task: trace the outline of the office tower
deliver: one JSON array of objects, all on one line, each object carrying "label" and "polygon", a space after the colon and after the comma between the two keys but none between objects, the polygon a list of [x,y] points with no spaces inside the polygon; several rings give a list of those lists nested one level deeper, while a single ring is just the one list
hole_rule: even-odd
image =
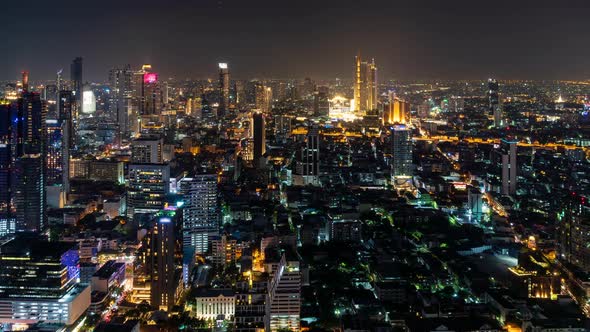
[{"label": "office tower", "polygon": [[170,173],[169,165],[163,164],[130,164],[128,172],[127,203],[127,217],[133,217],[138,214],[148,214],[157,212],[165,207],[165,196],[169,193]]},{"label": "office tower", "polygon": [[492,115],[494,120],[494,127],[499,128],[503,126],[503,118],[502,113],[499,96],[499,86],[498,82],[494,79],[490,78],[488,81],[488,107],[489,111]]},{"label": "office tower", "polygon": [[377,109],[378,90],[377,71],[377,67],[373,58],[370,63],[367,63],[367,82],[366,86],[367,94],[367,110],[369,111]]},{"label": "office tower", "polygon": [[305,183],[317,184],[319,180],[320,153],[319,136],[319,128],[316,126],[310,126],[305,139],[304,145],[300,148],[297,160],[296,170],[298,175],[301,175],[306,178]]},{"label": "office tower", "polygon": [[329,88],[326,86],[319,86],[314,94],[314,115],[319,116],[329,116],[329,105],[330,107],[329,98]]},{"label": "office tower", "polygon": [[78,284],[79,274],[79,255],[75,244],[60,242],[46,242],[33,237],[18,237],[1,245],[0,250],[0,302],[2,306],[0,313],[0,325],[19,324],[21,329],[24,324],[33,324],[41,321],[69,325],[74,324],[90,305],[90,286]]},{"label": "office tower", "polygon": [[139,137],[141,138],[134,139],[131,143],[131,163],[147,163],[158,164],[163,162],[162,152],[163,146],[163,138],[147,137]]},{"label": "office tower", "polygon": [[178,278],[176,278],[175,255],[175,238],[173,218],[166,215],[158,216],[151,231],[148,252],[148,261],[146,264],[147,270],[147,274],[150,278],[150,305],[161,310],[170,311],[176,302],[176,290],[178,286]]},{"label": "office tower", "polygon": [[392,172],[395,177],[402,176],[412,176],[412,145],[411,130],[404,125],[394,125],[392,128]]},{"label": "office tower", "polygon": [[502,178],[502,195],[513,195],[516,193],[517,177],[517,171],[518,167],[517,162],[517,141],[502,139],[500,143],[500,149],[502,166],[501,180]]},{"label": "office tower", "polygon": [[361,92],[363,85],[363,83],[361,73],[361,62],[360,51],[359,54],[355,57],[355,61],[354,84],[354,111],[358,111],[357,112],[361,111]]},{"label": "office tower", "polygon": [[260,113],[254,113],[253,116],[253,163],[256,167],[259,165],[260,159],[266,152],[266,139],[265,118],[264,114]]},{"label": "office tower", "polygon": [[13,122],[16,116],[11,104],[7,101],[0,100],[0,188],[5,188],[0,191],[0,236],[11,234],[16,232],[16,219],[14,201],[14,180],[13,147],[15,142],[13,138]]},{"label": "office tower", "polygon": [[72,117],[75,100],[72,91],[59,91],[58,96],[58,119],[61,124],[62,140],[62,169],[63,167],[62,176],[62,183],[64,192],[67,194],[70,188],[69,181],[70,156],[72,151],[75,147],[73,138],[75,134],[74,131]]},{"label": "office tower", "polygon": [[14,105],[16,113],[16,123],[13,127],[13,136],[16,141],[13,149],[15,161],[14,167],[15,177],[15,196],[17,231],[41,231],[46,225],[47,216],[45,210],[46,191],[45,187],[46,179],[46,116],[47,110],[46,103],[42,101],[38,93],[24,92]]},{"label": "office tower", "polygon": [[354,89],[354,111],[361,114],[365,113],[367,111],[375,110],[377,107],[378,92],[377,71],[377,67],[373,59],[369,62],[362,61],[360,53],[355,58]]},{"label": "office tower", "polygon": [[62,147],[63,141],[62,128],[59,120],[51,119],[46,120],[47,136],[47,186],[60,185],[62,184],[63,161],[64,162],[62,153],[63,149]]},{"label": "office tower", "polygon": [[128,138],[131,134],[130,118],[130,114],[132,106],[132,85],[133,73],[129,64],[121,68],[116,67],[111,69],[109,73],[110,94],[109,99],[109,111],[110,115],[117,123],[118,131],[117,136],[117,141],[120,145],[123,140]]},{"label": "office tower", "polygon": [[220,219],[218,203],[217,174],[199,174],[187,180],[185,192],[185,203],[183,213],[183,250],[199,254],[206,253],[208,249],[210,239],[214,236],[219,236]]},{"label": "office tower", "polygon": [[76,124],[77,122],[77,115],[83,111],[82,106],[83,80],[83,57],[76,57],[73,61],[70,68],[70,77],[72,85],[72,89],[75,100],[75,114],[73,114],[73,119]]},{"label": "office tower", "polygon": [[254,88],[255,100],[255,105],[256,109],[260,110],[261,112],[266,113],[270,112],[272,107],[272,89],[264,85],[260,82],[255,82]]},{"label": "office tower", "polygon": [[219,63],[219,98],[218,117],[223,117],[229,109],[230,85],[229,71],[227,63]]},{"label": "office tower", "polygon": [[298,260],[287,260],[286,255],[283,253],[277,268],[268,287],[266,303],[266,315],[265,330],[273,332],[285,329],[296,331],[300,331],[301,293],[301,277]]},{"label": "office tower", "polygon": [[141,98],[142,102],[141,106],[140,115],[160,115],[163,107],[163,96],[160,85],[159,81],[159,77],[157,73],[147,71],[142,74],[141,85]]}]

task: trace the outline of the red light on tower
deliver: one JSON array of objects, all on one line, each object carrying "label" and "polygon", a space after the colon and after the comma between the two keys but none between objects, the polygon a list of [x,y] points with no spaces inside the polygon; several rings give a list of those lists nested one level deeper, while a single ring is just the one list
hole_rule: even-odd
[{"label": "red light on tower", "polygon": [[155,73],[147,73],[145,74],[144,75],[144,83],[148,84],[152,84],[157,82],[158,80],[158,75]]}]

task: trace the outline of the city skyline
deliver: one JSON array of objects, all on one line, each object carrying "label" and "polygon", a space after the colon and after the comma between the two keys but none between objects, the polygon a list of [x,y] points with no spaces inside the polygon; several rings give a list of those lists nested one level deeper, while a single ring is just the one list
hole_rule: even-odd
[{"label": "city skyline", "polygon": [[[411,5],[395,1],[371,0],[360,4],[350,1],[337,2],[330,0],[318,4],[308,1],[278,5],[265,0],[256,2],[220,1],[203,1],[198,4],[179,1],[128,1],[122,5],[110,0],[82,5],[66,0],[58,6],[34,0],[35,6],[10,3],[6,11],[27,9],[27,19],[7,18],[7,43],[16,45],[0,56],[0,79],[5,80],[17,78],[22,70],[29,70],[36,79],[52,79],[57,71],[68,66],[71,59],[79,55],[85,59],[86,79],[90,81],[106,81],[109,68],[130,63],[135,66],[144,63],[153,63],[165,77],[188,78],[215,77],[215,63],[228,62],[234,77],[244,79],[256,77],[295,78],[312,77],[316,79],[349,78],[350,55],[359,52],[377,60],[382,79],[482,79],[489,76],[504,79],[585,79],[590,77],[590,61],[583,56],[590,50],[583,42],[585,18],[583,12],[589,5],[575,0],[560,8],[549,1],[512,3],[500,0],[487,7],[461,0],[445,5],[429,1]],[[48,25],[63,32],[68,47],[55,47],[56,40],[44,37]],[[39,50],[43,52],[43,59],[38,58]]]}]

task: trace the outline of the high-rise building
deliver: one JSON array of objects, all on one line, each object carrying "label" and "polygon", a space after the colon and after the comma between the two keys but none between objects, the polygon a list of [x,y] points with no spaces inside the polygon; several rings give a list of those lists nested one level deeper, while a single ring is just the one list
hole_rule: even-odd
[{"label": "high-rise building", "polygon": [[5,188],[0,191],[0,236],[7,234],[11,234],[16,232],[16,219],[14,201],[14,179],[13,146],[16,143],[13,136],[13,122],[16,118],[12,105],[7,101],[0,100],[0,188]]},{"label": "high-rise building", "polygon": [[147,137],[139,137],[141,138],[134,139],[131,143],[131,161],[134,163],[144,163],[159,164],[163,162],[162,152],[163,146],[163,138]]},{"label": "high-rise building", "polygon": [[151,231],[146,265],[150,279],[150,305],[161,310],[170,311],[176,302],[176,292],[179,282],[175,264],[175,242],[174,223],[173,218],[167,215],[157,216],[154,226]]},{"label": "high-rise building", "polygon": [[68,193],[70,188],[69,181],[69,172],[71,151],[75,148],[73,138],[75,135],[73,125],[72,117],[74,105],[75,103],[72,91],[59,91],[57,100],[58,104],[58,120],[61,124],[62,132],[62,169],[63,167],[62,176],[62,183],[64,192]]},{"label": "high-rise building", "polygon": [[144,116],[147,115],[159,115],[161,112],[164,104],[163,100],[163,96],[159,80],[158,74],[153,72],[145,72],[142,76],[141,85],[142,83],[141,93],[142,105],[140,114]]},{"label": "high-rise building", "polygon": [[392,128],[392,173],[395,177],[404,176],[412,176],[412,142],[411,131],[406,125],[394,125]]},{"label": "high-rise building", "polygon": [[304,179],[304,184],[318,184],[319,180],[320,170],[320,137],[319,128],[316,126],[310,126],[303,145],[301,146],[297,157],[296,174],[301,175]]},{"label": "high-rise building", "polygon": [[63,146],[62,148],[63,140],[62,127],[59,120],[53,119],[46,120],[47,134],[46,142],[47,140],[47,186],[62,185],[63,171]]},{"label": "high-rise building", "polygon": [[516,193],[517,179],[517,167],[518,169],[517,160],[517,141],[502,139],[500,143],[501,163],[502,170],[501,174],[502,186],[502,195],[513,195]]},{"label": "high-rise building", "polygon": [[499,92],[499,85],[496,79],[490,78],[488,81],[488,107],[489,111],[492,115],[494,120],[494,126],[498,128],[503,126],[503,117],[500,103]]},{"label": "high-rise building", "polygon": [[407,102],[397,97],[393,91],[389,91],[389,104],[385,107],[383,115],[383,122],[385,125],[392,124],[408,124],[410,121],[410,104]]},{"label": "high-rise building", "polygon": [[183,248],[184,252],[192,252],[198,254],[206,253],[209,246],[209,240],[213,237],[219,235],[220,221],[218,199],[217,174],[199,174],[187,180],[186,187],[184,190],[185,202],[183,213]]},{"label": "high-rise building", "polygon": [[110,95],[109,111],[112,117],[116,120],[118,127],[118,142],[121,143],[123,139],[129,138],[131,133],[130,116],[132,105],[132,87],[133,73],[129,64],[121,68],[114,68],[109,71]]},{"label": "high-rise building", "polygon": [[329,98],[329,88],[326,86],[319,86],[314,93],[314,115],[319,116],[329,116],[330,105]]},{"label": "high-rise building", "polygon": [[261,112],[266,113],[270,112],[272,107],[272,89],[266,86],[260,82],[254,82],[254,95],[255,105],[256,109],[260,110]]},{"label": "high-rise building", "polygon": [[355,58],[354,87],[354,111],[362,114],[368,111],[375,110],[377,107],[378,92],[377,71],[377,67],[373,59],[369,62],[362,61],[360,53]]},{"label": "high-rise building", "polygon": [[33,324],[40,321],[70,325],[74,324],[90,305],[90,286],[78,284],[79,274],[79,255],[75,244],[60,242],[48,242],[28,237],[22,238],[18,237],[5,243],[0,246],[0,307],[0,325],[4,324],[13,325]]},{"label": "high-rise building", "polygon": [[260,158],[265,154],[266,150],[266,139],[265,116],[263,113],[255,113],[251,116],[253,117],[252,123],[253,121],[253,164],[257,167],[260,162]]},{"label": "high-rise building", "polygon": [[227,63],[219,63],[219,99],[218,116],[223,117],[227,112],[229,108],[230,96],[230,82],[229,71]]},{"label": "high-rise building", "polygon": [[293,331],[300,331],[301,299],[301,275],[298,260],[287,260],[286,255],[282,254],[276,270],[269,285],[266,300],[266,315],[265,330],[273,332],[285,329]]},{"label": "high-rise building", "polygon": [[75,105],[74,109],[77,111],[73,115],[74,122],[78,123],[77,122],[78,114],[83,112],[82,106],[83,82],[83,57],[76,57],[72,62],[70,69],[70,77],[72,84],[72,89],[75,100]]},{"label": "high-rise building", "polygon": [[165,164],[130,164],[128,172],[127,203],[127,217],[133,217],[138,214],[146,214],[155,213],[163,209],[165,205],[165,196],[169,193],[170,173],[169,165]]},{"label": "high-rise building", "polygon": [[46,122],[47,104],[42,101],[38,93],[24,92],[14,105],[16,113],[16,124],[12,127],[15,142],[14,153],[15,162],[14,167],[15,185],[14,192],[16,212],[17,231],[42,231],[46,225],[47,215],[45,211],[46,207],[46,141],[47,135]]}]

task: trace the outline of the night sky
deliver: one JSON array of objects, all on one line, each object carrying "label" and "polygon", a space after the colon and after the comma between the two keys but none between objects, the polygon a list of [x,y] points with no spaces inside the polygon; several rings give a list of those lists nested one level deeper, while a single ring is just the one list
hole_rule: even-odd
[{"label": "night sky", "polygon": [[50,79],[58,69],[63,68],[68,76],[70,60],[79,55],[85,58],[85,80],[100,81],[106,80],[108,69],[114,65],[150,63],[161,75],[182,78],[215,77],[217,62],[228,61],[233,77],[242,78],[264,77],[285,78],[351,78],[354,54],[359,50],[367,57],[374,57],[379,67],[380,80],[393,78],[406,79],[440,78],[445,79],[482,79],[492,76],[502,79],[590,79],[590,1],[529,1],[525,0],[499,1],[464,0],[458,1],[336,0],[256,0],[116,0],[63,0],[49,1],[34,0],[30,1],[10,1],[2,4],[2,45],[0,55],[0,79],[15,79],[24,68],[30,70],[32,79]]}]

